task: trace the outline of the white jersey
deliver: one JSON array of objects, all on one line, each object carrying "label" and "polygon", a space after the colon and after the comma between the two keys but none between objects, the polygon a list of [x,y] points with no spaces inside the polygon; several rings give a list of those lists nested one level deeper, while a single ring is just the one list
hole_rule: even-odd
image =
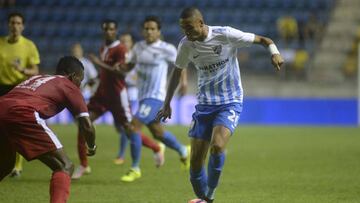
[{"label": "white jersey", "polygon": [[81,89],[84,89],[86,85],[89,81],[89,80],[97,78],[98,74],[98,72],[95,67],[91,61],[84,57],[83,57],[78,60],[82,63],[82,64],[84,67],[84,78],[82,82],[81,83]]},{"label": "white jersey", "polygon": [[146,41],[141,41],[135,44],[131,52],[131,58],[130,62],[135,64],[135,68],[138,74],[139,99],[151,98],[156,99],[163,101],[165,99],[168,68],[169,64],[174,64],[176,57],[177,52],[175,46],[160,40],[159,40],[151,44],[147,44]]},{"label": "white jersey", "polygon": [[204,41],[190,41],[185,37],[180,41],[178,48],[178,54],[175,63],[177,67],[182,68],[187,67],[189,62],[193,62],[198,72],[198,91],[197,96],[199,104],[213,105],[217,105],[243,101],[243,91],[242,87],[239,67],[237,57],[237,48],[251,45],[255,39],[255,35],[251,33],[246,33],[231,27],[212,26],[208,26],[209,30],[208,35]]}]

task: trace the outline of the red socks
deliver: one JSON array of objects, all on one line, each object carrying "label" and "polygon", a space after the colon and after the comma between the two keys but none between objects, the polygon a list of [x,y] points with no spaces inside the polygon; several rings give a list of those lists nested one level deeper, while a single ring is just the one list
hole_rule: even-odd
[{"label": "red socks", "polygon": [[86,142],[84,136],[78,134],[78,140],[77,144],[79,159],[80,159],[80,163],[83,167],[87,167],[88,165],[87,153]]},{"label": "red socks", "polygon": [[160,151],[160,147],[159,147],[158,143],[153,140],[145,135],[141,132],[138,133],[141,135],[142,142],[142,146],[143,145],[153,150],[154,153],[156,153]]},{"label": "red socks", "polygon": [[67,200],[69,196],[70,190],[71,177],[66,172],[62,171],[57,171],[52,174],[52,177],[50,183],[50,203],[66,203]]}]

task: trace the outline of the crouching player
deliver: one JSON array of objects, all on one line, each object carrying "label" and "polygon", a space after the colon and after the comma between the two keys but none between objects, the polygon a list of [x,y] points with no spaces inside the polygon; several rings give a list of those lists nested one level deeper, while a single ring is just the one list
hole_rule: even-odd
[{"label": "crouching player", "polygon": [[71,177],[74,168],[72,163],[63,150],[62,145],[56,136],[46,124],[44,119],[47,119],[67,108],[78,121],[78,131],[85,136],[88,149],[88,156],[94,155],[96,150],[95,139],[95,130],[89,118],[88,110],[79,88],[81,82],[84,76],[84,69],[80,61],[73,57],[67,56],[60,59],[56,69],[56,75],[42,75],[34,76],[18,85],[6,95],[0,97],[0,181],[10,173],[14,166],[16,151],[25,157],[28,161],[38,159],[46,165],[53,171],[50,183],[50,202],[54,202],[59,203],[66,202],[69,196]]}]

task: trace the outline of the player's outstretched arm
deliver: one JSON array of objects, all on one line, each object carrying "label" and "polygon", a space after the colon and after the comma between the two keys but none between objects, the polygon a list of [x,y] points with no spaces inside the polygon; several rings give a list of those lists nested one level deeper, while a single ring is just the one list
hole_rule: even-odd
[{"label": "player's outstretched arm", "polygon": [[265,48],[269,48],[268,49],[271,54],[271,58],[273,66],[279,71],[281,66],[284,62],[284,61],[281,55],[273,41],[269,38],[257,35],[255,35],[254,44],[260,44],[264,46]]},{"label": "player's outstretched arm", "polygon": [[163,106],[160,110],[157,115],[156,120],[161,121],[166,121],[167,118],[171,119],[171,110],[170,103],[172,99],[176,89],[179,83],[180,78],[184,69],[181,69],[176,67],[173,71],[170,78],[168,87],[165,100]]},{"label": "player's outstretched arm", "polygon": [[95,138],[95,129],[89,117],[87,116],[83,116],[85,117],[79,117],[78,120],[78,127],[80,135],[84,135],[87,145],[88,151],[87,155],[90,156],[91,156],[95,155],[96,151]]}]

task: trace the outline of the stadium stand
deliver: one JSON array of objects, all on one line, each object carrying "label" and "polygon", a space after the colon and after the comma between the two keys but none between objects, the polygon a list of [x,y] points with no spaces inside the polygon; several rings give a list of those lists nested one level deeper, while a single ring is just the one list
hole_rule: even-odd
[{"label": "stadium stand", "polygon": [[[172,0],[62,0],[16,0],[16,7],[1,8],[0,19],[4,24],[8,13],[15,10],[23,12],[27,19],[27,28],[25,34],[38,45],[42,58],[41,71],[51,71],[57,58],[62,55],[68,53],[70,45],[76,42],[81,42],[87,52],[96,52],[101,42],[101,35],[99,27],[99,22],[106,18],[112,18],[118,20],[120,27],[120,32],[129,32],[134,34],[135,38],[139,38],[140,23],[146,15],[155,14],[160,16],[163,21],[162,33],[166,41],[177,44],[183,35],[177,25],[179,13],[182,7],[193,5],[197,6],[202,10],[209,25],[230,25],[245,31],[253,32],[273,38],[278,42],[280,48],[290,48],[295,50],[302,46],[312,56],[314,48],[314,40],[306,41],[304,45],[296,42],[286,45],[281,39],[276,27],[276,23],[279,18],[286,15],[292,15],[297,21],[306,22],[310,12],[315,13],[319,21],[323,24],[327,22],[335,0],[305,0],[299,1],[285,0]],[[246,68],[242,71],[261,73],[267,73],[272,71],[268,62],[268,53],[260,48],[251,48],[247,50],[258,60],[250,60]],[[0,34],[6,34],[6,24],[0,27]]]}]

